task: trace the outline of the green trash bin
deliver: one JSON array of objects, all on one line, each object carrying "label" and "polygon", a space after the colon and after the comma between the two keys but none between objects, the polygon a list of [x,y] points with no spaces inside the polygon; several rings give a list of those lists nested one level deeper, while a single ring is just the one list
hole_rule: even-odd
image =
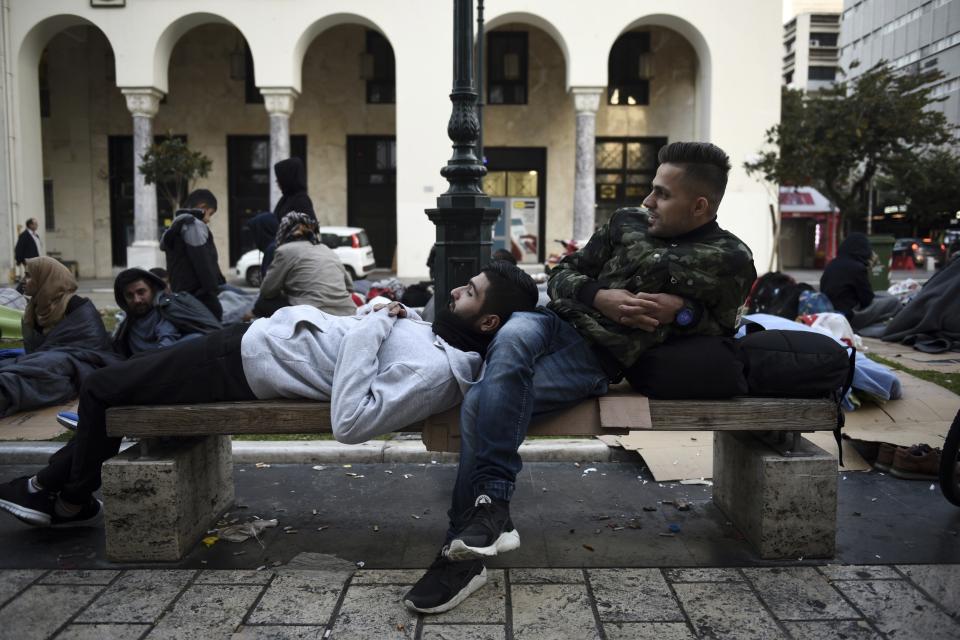
[{"label": "green trash bin", "polygon": [[895,240],[894,236],[882,235],[873,235],[868,236],[874,256],[869,268],[869,279],[871,286],[874,291],[886,291],[890,285],[889,273],[892,261],[892,250]]}]

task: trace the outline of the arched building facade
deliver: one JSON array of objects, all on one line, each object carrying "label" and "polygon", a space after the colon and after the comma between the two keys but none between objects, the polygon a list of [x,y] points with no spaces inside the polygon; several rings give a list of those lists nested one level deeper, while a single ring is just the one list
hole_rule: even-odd
[{"label": "arched building facade", "polygon": [[[81,277],[107,278],[125,264],[149,265],[158,259],[157,234],[170,215],[170,205],[142,180],[135,160],[157,136],[178,135],[214,161],[211,172],[197,183],[218,195],[219,211],[212,223],[224,272],[250,244],[243,226],[246,218],[276,202],[271,167],[276,160],[297,154],[307,162],[308,188],[322,224],[365,226],[381,265],[396,263],[400,277],[422,277],[435,230],[424,212],[448,186],[438,172],[452,153],[445,129],[450,113],[452,3],[426,0],[352,2],[347,0],[182,0],[110,2],[104,9],[89,0],[1,0],[3,5],[0,152],[0,243],[9,270],[16,233],[29,217],[42,219],[47,251],[78,264]],[[544,260],[554,238],[584,237],[617,206],[641,201],[656,167],[655,151],[664,142],[695,139],[712,141],[728,151],[734,164],[720,222],[752,246],[758,265],[767,264],[772,245],[768,189],[746,176],[741,165],[762,143],[764,130],[779,120],[780,9],[768,0],[658,2],[490,0],[486,4],[484,142],[489,173],[484,186],[505,211],[500,240],[523,227],[526,260]]]}]

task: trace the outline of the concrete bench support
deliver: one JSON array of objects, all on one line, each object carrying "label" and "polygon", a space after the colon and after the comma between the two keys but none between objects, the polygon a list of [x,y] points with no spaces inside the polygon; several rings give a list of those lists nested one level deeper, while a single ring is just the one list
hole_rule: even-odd
[{"label": "concrete bench support", "polygon": [[741,432],[716,432],[714,436],[714,502],[751,543],[764,559],[811,557],[833,557],[835,550],[837,499],[837,458],[802,437],[796,452],[810,454],[799,457],[785,457],[749,434]]},{"label": "concrete bench support", "polygon": [[233,502],[234,492],[230,436],[207,436],[190,438],[180,438],[167,442],[154,440],[142,441],[104,464],[102,473],[105,510],[106,555],[115,562],[176,561],[185,556],[220,514]]}]

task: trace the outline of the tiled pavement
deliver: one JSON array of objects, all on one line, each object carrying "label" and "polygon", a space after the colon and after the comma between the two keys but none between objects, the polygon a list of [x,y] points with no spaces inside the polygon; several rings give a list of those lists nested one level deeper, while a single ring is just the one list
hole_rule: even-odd
[{"label": "tiled pavement", "polygon": [[22,640],[47,638],[112,640],[149,638],[265,640],[270,639],[387,639],[432,640],[531,639],[683,640],[705,638],[826,640],[844,638],[859,640],[883,638],[947,640],[960,637],[960,565],[901,565],[855,566],[828,565],[815,567],[631,569],[491,569],[487,585],[453,611],[437,616],[416,616],[403,608],[401,597],[420,570],[299,571],[161,570],[105,570],[78,571],[0,570],[0,638]]}]

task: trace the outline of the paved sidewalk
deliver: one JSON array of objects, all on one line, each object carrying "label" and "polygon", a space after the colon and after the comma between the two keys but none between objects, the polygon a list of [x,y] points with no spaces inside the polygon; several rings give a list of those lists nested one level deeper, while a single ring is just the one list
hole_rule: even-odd
[{"label": "paved sidewalk", "polygon": [[960,637],[960,624],[952,617],[960,608],[960,565],[856,566],[829,565],[818,567],[753,568],[581,569],[490,569],[487,584],[453,612],[422,617],[405,610],[400,599],[420,570],[309,571],[141,570],[50,571],[12,570],[0,572],[0,637],[19,640],[102,638],[290,639],[323,638],[458,640],[503,639],[634,639],[753,638],[762,639],[877,638],[944,639]]}]

